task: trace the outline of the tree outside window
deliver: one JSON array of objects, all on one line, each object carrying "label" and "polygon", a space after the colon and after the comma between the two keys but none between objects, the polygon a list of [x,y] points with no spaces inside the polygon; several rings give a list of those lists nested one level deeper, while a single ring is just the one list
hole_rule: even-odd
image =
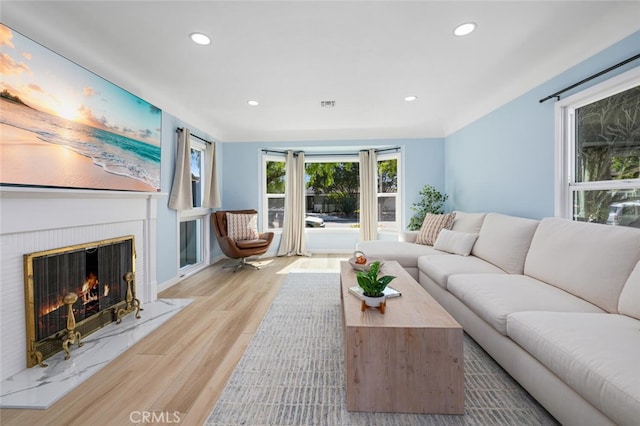
[{"label": "tree outside window", "polygon": [[398,204],[398,175],[397,171],[398,167],[398,158],[378,160],[378,220],[379,224],[382,229],[400,229],[397,218]]},{"label": "tree outside window", "polygon": [[622,223],[615,219],[618,209],[620,213],[640,211],[640,85],[574,109],[575,143],[573,163],[574,186],[573,191],[573,215],[575,219],[600,223],[620,224],[640,227],[640,215],[632,220],[625,219]]},{"label": "tree outside window", "polygon": [[265,178],[266,198],[268,223],[267,228],[282,228],[283,225],[284,211],[285,178],[286,174],[285,164],[284,160],[267,159],[265,169]]},{"label": "tree outside window", "polygon": [[333,162],[305,164],[307,196],[307,203],[306,212],[311,213],[319,213],[334,216],[329,219],[339,223],[351,225],[357,224],[359,220],[359,193],[360,189],[359,174],[359,162]]},{"label": "tree outside window", "polygon": [[202,206],[203,185],[202,184],[202,169],[204,157],[204,153],[201,149],[192,147],[191,150],[191,172],[193,207],[197,208]]}]

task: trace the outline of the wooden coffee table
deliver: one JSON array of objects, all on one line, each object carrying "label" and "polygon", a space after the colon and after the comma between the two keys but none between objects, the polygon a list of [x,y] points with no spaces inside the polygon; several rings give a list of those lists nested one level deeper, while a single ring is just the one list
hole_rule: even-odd
[{"label": "wooden coffee table", "polygon": [[397,276],[389,285],[403,294],[399,297],[388,299],[385,314],[376,309],[360,310],[361,302],[357,297],[349,293],[348,288],[357,285],[356,273],[348,262],[341,262],[341,302],[343,314],[344,350],[346,377],[347,409],[351,411],[464,414],[464,406],[463,329],[396,261],[388,261],[381,267],[381,274]]}]

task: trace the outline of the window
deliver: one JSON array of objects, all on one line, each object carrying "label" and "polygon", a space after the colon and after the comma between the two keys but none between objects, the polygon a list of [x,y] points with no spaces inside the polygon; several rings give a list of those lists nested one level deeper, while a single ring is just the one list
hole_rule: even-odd
[{"label": "window", "polygon": [[398,174],[399,155],[396,153],[378,156],[378,216],[379,228],[382,230],[391,230],[396,231],[400,229],[400,226],[397,214],[401,211],[400,204]]},{"label": "window", "polygon": [[307,227],[357,228],[359,221],[359,162],[350,157],[334,158],[318,156],[307,158],[305,166],[306,200],[306,212],[305,223]]},{"label": "window", "polygon": [[[305,223],[307,228],[342,228],[346,229],[359,227],[359,162],[357,156],[335,156],[309,155],[305,157],[306,209]],[[395,152],[391,154],[378,155],[378,197],[379,227],[384,230],[396,230],[400,228],[397,214],[400,210],[400,204],[398,174],[399,153]],[[284,213],[285,175],[285,161],[283,157],[265,156],[264,167],[265,204],[267,211],[267,228],[274,229],[281,228]]]},{"label": "window", "polygon": [[558,147],[556,205],[556,215],[577,220],[616,225],[640,227],[640,221],[635,213],[640,202],[640,71],[634,70],[559,102],[557,108]]},{"label": "window", "polygon": [[279,157],[266,156],[264,164],[265,168],[263,175],[265,176],[265,193],[267,213],[264,217],[266,217],[268,222],[266,227],[271,229],[282,228],[283,224],[284,211],[285,179],[286,172],[284,159]]},{"label": "window", "polygon": [[204,143],[191,138],[191,168],[192,190],[193,204],[194,208],[202,207],[202,203],[204,191],[204,187],[202,179],[204,168],[204,162],[206,151],[206,147]]},{"label": "window", "polygon": [[204,183],[206,147],[205,143],[191,137],[191,178],[193,209],[179,212],[179,231],[178,235],[179,249],[179,268],[182,275],[190,274],[206,266],[204,260],[208,257],[209,234],[209,209],[201,208],[204,194]]},{"label": "window", "polygon": [[180,221],[180,252],[180,269],[195,265],[202,262],[202,218],[197,218],[199,219]]}]

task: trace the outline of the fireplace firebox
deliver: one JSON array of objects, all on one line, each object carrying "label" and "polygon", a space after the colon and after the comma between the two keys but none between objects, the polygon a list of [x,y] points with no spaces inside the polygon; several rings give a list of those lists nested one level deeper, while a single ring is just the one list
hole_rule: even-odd
[{"label": "fireplace firebox", "polygon": [[[135,273],[135,243],[133,235],[54,249],[24,255],[25,281],[25,297],[27,336],[27,367],[38,365],[45,366],[42,361],[63,349],[67,351],[63,344],[69,333],[85,336],[114,321],[119,320],[123,313],[131,313],[132,283]],[[69,324],[75,325],[75,329],[69,330]],[[135,293],[135,283],[133,283],[133,293]]]}]

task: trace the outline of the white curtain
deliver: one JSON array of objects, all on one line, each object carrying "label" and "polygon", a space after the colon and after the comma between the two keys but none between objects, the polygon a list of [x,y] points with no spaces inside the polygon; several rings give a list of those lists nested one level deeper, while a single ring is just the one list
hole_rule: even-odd
[{"label": "white curtain", "polygon": [[168,206],[174,210],[188,210],[193,208],[192,185],[191,170],[190,163],[191,159],[190,138],[190,133],[189,129],[185,128],[179,131],[176,162],[173,181]]},{"label": "white curtain", "polygon": [[205,156],[205,180],[204,195],[202,205],[202,207],[209,208],[221,208],[221,203],[217,177],[215,154],[215,141],[207,144]]},{"label": "white curtain", "polygon": [[359,155],[360,162],[359,165],[360,189],[360,234],[359,236],[361,241],[377,239],[378,214],[377,209],[377,157],[375,149],[371,149],[367,151],[361,151]]},{"label": "white curtain", "polygon": [[282,235],[278,252],[278,256],[307,255],[306,249],[305,228],[305,189],[304,178],[305,174],[304,163],[304,153],[299,153],[296,158],[292,151],[288,151],[286,161],[285,194],[285,205],[283,227]]}]

